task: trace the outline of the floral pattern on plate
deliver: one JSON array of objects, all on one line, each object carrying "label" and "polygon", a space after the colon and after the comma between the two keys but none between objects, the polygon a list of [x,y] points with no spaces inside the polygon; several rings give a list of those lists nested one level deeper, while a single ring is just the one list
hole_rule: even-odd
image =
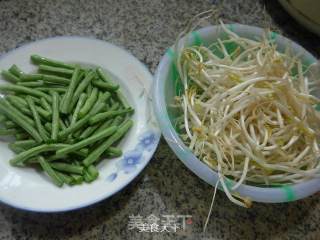
[{"label": "floral pattern on plate", "polygon": [[125,153],[121,158],[121,159],[116,162],[116,171],[110,174],[106,179],[108,182],[112,182],[118,177],[120,173],[129,174],[135,172],[136,169],[138,169],[139,164],[143,162],[144,160],[144,152],[150,152],[156,148],[157,144],[157,134],[152,131],[148,131],[144,133],[139,137],[139,141],[137,145],[134,149],[130,151]]}]

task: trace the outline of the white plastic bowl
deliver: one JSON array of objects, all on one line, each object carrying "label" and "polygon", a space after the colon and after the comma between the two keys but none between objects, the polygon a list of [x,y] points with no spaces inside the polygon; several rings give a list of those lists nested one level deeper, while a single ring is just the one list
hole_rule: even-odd
[{"label": "white plastic bowl", "polygon": [[[175,153],[185,165],[199,177],[208,183],[214,186],[218,179],[218,174],[197,158],[184,144],[179,137],[171,122],[167,106],[172,102],[175,95],[174,88],[175,90],[173,75],[174,66],[173,61],[174,53],[171,47],[162,58],[155,74],[154,89],[154,105],[156,116],[163,134],[167,142]],[[248,197],[253,201],[259,202],[274,203],[294,201],[312,195],[320,190],[320,178],[316,178],[301,183],[277,187],[259,187],[242,184],[237,190],[240,195]],[[221,37],[222,32],[220,26],[210,26],[199,30],[190,34],[188,38],[188,44],[202,44],[207,45],[216,41],[217,37]],[[309,64],[316,62],[316,58],[299,45],[288,39],[275,33],[271,33],[270,36],[276,43],[279,51],[282,51],[286,45],[290,44],[294,54],[300,54],[304,63]],[[263,34],[263,29],[246,25],[234,24],[229,24],[228,28],[241,36],[248,38],[255,39]]]}]

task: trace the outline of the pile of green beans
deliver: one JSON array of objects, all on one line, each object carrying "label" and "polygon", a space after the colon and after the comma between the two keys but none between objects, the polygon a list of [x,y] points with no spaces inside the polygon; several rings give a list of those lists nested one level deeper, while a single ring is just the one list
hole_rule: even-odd
[{"label": "pile of green beans", "polygon": [[2,77],[10,83],[0,85],[0,92],[5,94],[0,100],[0,136],[14,135],[15,141],[9,143],[9,148],[17,154],[10,161],[11,165],[17,167],[33,167],[42,169],[56,186],[80,184],[84,182],[90,183],[98,178],[99,174],[96,165],[104,158],[118,157],[122,155],[122,151],[117,145],[133,125],[131,117],[134,111],[121,93],[118,85],[112,82],[111,77],[100,68],[85,68],[78,65],[66,63],[36,55],[31,55],[31,61],[38,66],[37,72],[30,74],[24,72],[15,64],[8,69],[1,72]]}]

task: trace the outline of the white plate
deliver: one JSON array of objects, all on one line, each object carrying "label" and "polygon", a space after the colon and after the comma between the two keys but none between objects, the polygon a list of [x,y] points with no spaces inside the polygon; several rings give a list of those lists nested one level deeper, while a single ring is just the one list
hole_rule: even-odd
[{"label": "white plate", "polygon": [[[51,212],[66,211],[84,207],[104,199],[119,191],[134,179],[143,169],[151,158],[159,142],[160,132],[154,118],[149,92],[152,84],[152,76],[145,66],[125,50],[103,41],[79,37],[57,37],[39,41],[23,46],[12,51],[0,58],[0,69],[8,69],[12,64],[16,64],[25,72],[35,71],[36,67],[30,61],[30,54],[37,54],[59,60],[99,66],[107,70],[116,77],[115,81],[119,83],[123,93],[127,96],[130,103],[136,110],[133,116],[134,126],[121,143],[124,155],[119,158],[104,161],[98,165],[100,175],[97,181],[90,184],[84,184],[77,186],[59,188],[52,184],[47,176],[30,168],[17,168],[9,165],[9,160],[14,156],[4,140],[0,140],[0,201],[14,207],[26,210],[44,212]],[[0,83],[4,84],[4,80],[0,78]]]}]

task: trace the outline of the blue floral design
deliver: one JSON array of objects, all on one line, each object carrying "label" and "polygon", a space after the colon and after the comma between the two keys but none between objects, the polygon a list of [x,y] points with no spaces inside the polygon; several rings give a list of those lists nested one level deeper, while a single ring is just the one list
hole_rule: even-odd
[{"label": "blue floral design", "polygon": [[149,131],[142,134],[142,135],[139,140],[140,140],[138,147],[139,147],[148,151],[152,151],[154,149],[156,142],[156,137],[155,133]]},{"label": "blue floral design", "polygon": [[142,152],[138,150],[132,150],[134,151],[127,152],[121,160],[116,164],[118,169],[121,170],[122,170],[127,174],[131,172],[136,169],[137,166],[135,166],[141,162],[142,154]]},{"label": "blue floral design", "polygon": [[106,180],[110,182],[112,182],[116,179],[117,175],[117,173],[113,173],[109,175]]},{"label": "blue floral design", "polygon": [[122,171],[126,174],[128,174],[132,172],[136,169],[138,164],[141,162],[143,153],[140,149],[136,149],[128,152],[116,163],[117,171],[109,175],[106,180],[110,182],[113,182],[117,177],[119,172]]},{"label": "blue floral design", "polygon": [[136,170],[138,166],[137,165],[141,163],[143,159],[143,152],[146,151],[150,152],[151,151],[155,148],[156,142],[156,134],[150,131],[146,132],[140,136],[139,141],[136,147],[132,150],[124,154],[124,155],[116,164],[116,168],[117,168],[116,172],[113,173],[108,176],[106,180],[110,182],[112,182],[116,179],[119,174],[119,172],[123,171],[126,174],[132,173]]}]

